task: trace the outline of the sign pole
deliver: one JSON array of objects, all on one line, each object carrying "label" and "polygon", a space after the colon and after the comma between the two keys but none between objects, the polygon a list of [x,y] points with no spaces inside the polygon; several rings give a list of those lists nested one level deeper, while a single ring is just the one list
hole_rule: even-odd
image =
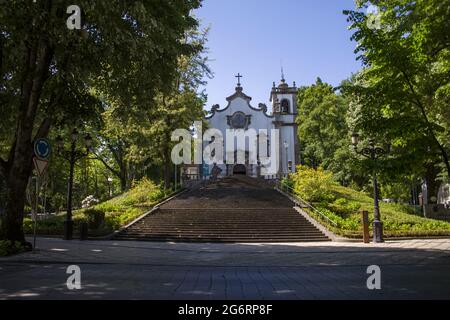
[{"label": "sign pole", "polygon": [[36,243],[36,238],[38,211],[38,178],[36,175],[35,179],[36,183],[35,188],[34,215],[34,225],[33,238],[34,236],[33,243],[33,252],[35,251]]},{"label": "sign pole", "polygon": [[33,160],[37,175],[35,176],[36,181],[35,192],[34,215],[33,248],[33,253],[36,247],[37,227],[38,212],[39,184],[39,179],[44,173],[47,168],[52,149],[50,144],[47,139],[42,138],[34,141],[34,155]]}]

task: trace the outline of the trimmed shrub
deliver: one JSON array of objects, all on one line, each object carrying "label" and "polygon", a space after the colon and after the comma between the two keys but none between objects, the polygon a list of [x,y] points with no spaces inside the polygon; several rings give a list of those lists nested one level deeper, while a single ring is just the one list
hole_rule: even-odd
[{"label": "trimmed shrub", "polygon": [[[65,215],[55,216],[42,220],[37,221],[37,233],[42,234],[51,235],[62,234],[64,227],[64,223]],[[23,222],[24,230],[24,234],[32,234],[34,230],[34,223],[31,218],[27,217],[28,218],[24,218],[24,224]],[[75,215],[74,218],[75,221]]]},{"label": "trimmed shrub", "polygon": [[27,248],[21,243],[17,241],[13,243],[12,241],[4,240],[0,240],[0,256],[6,256],[23,252],[27,251]]},{"label": "trimmed shrub", "polygon": [[84,214],[86,218],[88,225],[89,229],[94,230],[96,230],[104,226],[105,220],[105,212],[99,209],[93,208],[91,208],[89,209],[84,210]]},{"label": "trimmed shrub", "polygon": [[336,214],[344,218],[345,218],[358,213],[361,207],[361,205],[360,204],[356,202],[350,201],[344,198],[338,198],[333,202],[328,204],[327,207],[331,210]]},{"label": "trimmed shrub", "polygon": [[332,192],[332,188],[334,184],[332,173],[326,172],[321,168],[315,169],[305,166],[299,165],[296,172],[291,175],[293,183],[294,192],[303,199],[309,202],[314,202],[329,201],[334,199],[334,196]]}]

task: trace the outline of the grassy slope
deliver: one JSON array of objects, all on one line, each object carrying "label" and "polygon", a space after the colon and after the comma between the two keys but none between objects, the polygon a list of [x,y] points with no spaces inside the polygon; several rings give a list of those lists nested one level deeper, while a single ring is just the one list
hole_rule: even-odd
[{"label": "grassy slope", "polygon": [[[370,225],[370,230],[373,220],[373,199],[364,193],[356,191],[352,189],[340,186],[333,186],[333,193],[337,198],[332,202],[316,204],[317,208],[333,221],[339,224],[337,229],[329,224],[325,223],[331,230],[338,234],[351,237],[362,237],[361,214],[362,209],[369,211]],[[384,203],[380,202],[380,211],[384,229],[384,233],[386,237],[401,236],[427,236],[450,235],[450,223],[426,218],[417,215],[411,207],[405,205]],[[314,217],[320,219],[320,217],[309,210]]]},{"label": "grassy slope", "polygon": [[[157,203],[170,194],[163,191],[157,186],[149,180],[143,180],[137,184],[127,192],[114,198],[94,206],[91,208],[103,211],[105,214],[105,223],[103,228],[95,231],[89,230],[90,235],[102,235],[107,234],[130,222],[148,211]],[[63,233],[63,224],[65,217],[65,213],[61,213],[56,216],[37,223],[37,234],[54,235],[59,235]],[[77,232],[79,223],[86,218],[84,214],[84,210],[76,210],[73,216],[75,232]],[[30,218],[24,218],[24,229],[25,233],[29,234],[33,233],[33,224]]]}]

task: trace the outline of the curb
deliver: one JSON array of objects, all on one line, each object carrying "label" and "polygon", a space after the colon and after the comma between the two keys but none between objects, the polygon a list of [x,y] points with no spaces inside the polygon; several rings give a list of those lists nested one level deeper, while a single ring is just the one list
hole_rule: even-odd
[{"label": "curb", "polygon": [[437,240],[442,239],[440,240],[450,239],[450,236],[424,236],[410,237],[412,236],[406,237],[386,237],[385,235],[384,240],[387,241],[399,241],[406,240],[404,241],[411,240]]}]

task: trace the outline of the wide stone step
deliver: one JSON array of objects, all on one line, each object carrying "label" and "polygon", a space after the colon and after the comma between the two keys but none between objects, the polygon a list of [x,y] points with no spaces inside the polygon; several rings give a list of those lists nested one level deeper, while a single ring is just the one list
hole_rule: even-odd
[{"label": "wide stone step", "polygon": [[313,226],[305,224],[299,225],[286,224],[284,225],[253,225],[249,224],[233,225],[229,225],[197,224],[173,224],[175,225],[167,224],[153,224],[151,225],[133,226],[127,229],[132,230],[163,229],[190,229],[201,230],[205,229],[224,230],[233,230],[237,229],[244,230],[266,230],[283,229],[287,228],[296,230],[299,229],[311,229],[315,230],[317,229]]},{"label": "wide stone step", "polygon": [[322,238],[306,237],[308,238],[290,237],[283,238],[277,237],[271,237],[262,238],[258,237],[254,238],[243,238],[245,237],[237,238],[229,238],[225,237],[221,238],[211,237],[200,237],[196,238],[192,237],[175,237],[166,236],[162,237],[124,237],[119,239],[124,240],[131,240],[154,241],[159,241],[198,242],[233,242],[237,243],[248,242],[305,242],[326,241],[330,241],[326,238]]},{"label": "wide stone step", "polygon": [[263,209],[259,210],[251,209],[234,210],[224,209],[213,209],[209,210],[201,209],[180,209],[176,210],[160,209],[157,214],[176,214],[174,215],[182,214],[180,215],[189,214],[224,214],[222,215],[231,214],[262,214],[266,215],[275,214],[279,214],[295,212],[294,208],[286,208],[279,210],[267,210]]},{"label": "wide stone step", "polygon": [[149,230],[139,232],[137,231],[132,230],[128,231],[125,231],[124,234],[131,235],[146,235],[144,236],[161,234],[164,235],[170,234],[174,234],[181,235],[179,234],[194,235],[205,235],[205,234],[222,236],[223,235],[249,235],[253,236],[258,235],[264,236],[265,235],[294,235],[292,234],[301,235],[307,235],[322,234],[318,231],[304,230],[276,230],[269,232],[264,232],[257,230],[255,231],[242,233],[241,230],[229,230],[218,233],[217,230],[161,230],[147,231]]},{"label": "wide stone step", "polygon": [[300,237],[319,236],[325,236],[319,232],[278,232],[262,233],[258,232],[246,233],[239,233],[225,232],[220,234],[213,232],[185,232],[165,232],[167,233],[159,232],[144,232],[140,233],[132,232],[125,232],[120,235],[127,236],[175,236],[179,237],[184,235],[190,237],[203,237],[207,236],[216,238],[227,237],[283,237],[296,236]]},{"label": "wide stone step", "polygon": [[217,217],[253,217],[251,218],[258,217],[264,218],[275,217],[287,217],[292,216],[297,214],[296,211],[291,209],[292,210],[280,212],[223,212],[219,211],[203,212],[180,212],[176,213],[170,212],[157,212],[152,215],[158,217],[185,217],[189,216],[196,217],[208,217],[212,216]]},{"label": "wide stone step", "polygon": [[128,241],[139,241],[160,242],[164,242],[168,241],[175,242],[203,242],[201,243],[217,242],[226,243],[224,242],[233,243],[250,243],[254,242],[258,243],[262,242],[271,243],[298,242],[323,242],[330,241],[327,237],[314,238],[310,237],[306,238],[300,238],[296,237],[290,238],[233,238],[196,238],[188,237],[184,238],[180,237],[159,237],[161,238],[153,237],[120,237],[117,239]]},{"label": "wide stone step", "polygon": [[265,225],[264,227],[252,225],[230,226],[226,227],[216,224],[214,228],[202,226],[185,225],[178,227],[173,225],[157,226],[151,227],[147,225],[143,227],[133,227],[126,230],[117,237],[117,239],[128,240],[166,241],[207,242],[275,242],[318,241],[329,241],[329,239],[321,233],[318,229],[311,225],[304,224],[300,226],[285,225],[283,226]]},{"label": "wide stone step", "polygon": [[198,219],[194,218],[190,219],[145,219],[145,222],[138,222],[138,224],[163,223],[178,224],[176,223],[183,224],[192,224],[196,223],[203,224],[259,224],[263,225],[272,224],[285,224],[306,223],[310,223],[306,220],[300,219],[281,219],[263,220],[241,219],[222,219],[218,216],[217,219]]},{"label": "wide stone step", "polygon": [[259,226],[258,227],[252,226],[230,226],[226,227],[218,225],[216,226],[200,226],[196,225],[188,226],[159,225],[158,225],[153,226],[135,227],[128,228],[128,230],[140,230],[140,231],[161,229],[162,230],[181,230],[185,229],[192,230],[224,230],[222,231],[231,230],[242,230],[246,231],[259,230],[265,231],[276,230],[290,229],[295,230],[318,230],[314,226],[310,226],[306,225],[302,226],[294,226],[290,225],[280,226],[263,226],[265,227]]},{"label": "wide stone step", "polygon": [[171,211],[175,212],[179,211],[183,212],[196,211],[228,211],[232,212],[243,211],[249,212],[250,211],[275,211],[292,210],[294,206],[274,207],[240,207],[242,208],[236,207],[220,207],[214,206],[216,207],[178,207],[180,208],[174,207],[163,207],[158,210],[161,212],[167,212]]},{"label": "wide stone step", "polygon": [[277,221],[279,220],[269,221],[263,221],[241,220],[219,220],[215,219],[211,220],[201,220],[193,219],[183,220],[181,219],[172,221],[170,220],[164,220],[146,219],[146,222],[138,222],[135,226],[144,225],[160,224],[181,225],[256,225],[262,225],[260,226],[269,225],[311,225],[307,220],[285,220]]},{"label": "wide stone step", "polygon": [[167,212],[158,212],[153,215],[155,216],[168,216],[166,217],[175,216],[200,216],[198,217],[205,216],[223,216],[236,217],[240,216],[259,217],[265,217],[290,216],[297,213],[293,210],[282,212],[240,212],[242,213],[236,212],[223,212],[219,211],[205,212],[181,212],[177,213]]},{"label": "wide stone step", "polygon": [[[274,222],[280,222],[287,221],[291,222],[298,221],[308,221],[300,215],[297,216],[293,214],[292,215],[282,216],[272,216],[268,217],[254,216],[222,216],[218,215],[202,216],[196,216],[192,215],[186,216],[181,216],[183,215],[173,217],[169,216],[146,216],[145,221],[171,221],[169,222],[178,221],[214,221],[218,222],[217,219],[221,219],[218,221],[248,221],[265,223]],[[144,222],[144,220],[139,221]]]},{"label": "wide stone step", "polygon": [[274,233],[266,234],[268,233],[260,234],[262,233],[243,234],[235,233],[237,234],[223,233],[225,234],[207,233],[165,233],[153,233],[149,234],[145,233],[125,233],[118,236],[121,237],[128,237],[161,238],[165,237],[184,238],[215,238],[219,239],[226,238],[234,238],[238,239],[247,238],[277,238],[281,239],[288,238],[328,238],[320,233],[312,233],[308,234],[298,233],[288,233],[284,234]]},{"label": "wide stone step", "polygon": [[145,221],[140,221],[135,224],[161,223],[168,223],[175,224],[173,223],[187,224],[197,223],[222,224],[220,223],[227,224],[238,224],[245,223],[271,224],[280,224],[303,223],[311,223],[305,219],[292,219],[294,218],[286,219],[267,219],[263,220],[259,219],[258,220],[244,219],[222,219],[218,216],[217,219],[197,219],[193,218],[189,219],[184,218],[176,219],[156,219],[146,218]]},{"label": "wide stone step", "polygon": [[309,227],[309,226],[293,228],[288,226],[284,227],[272,228],[244,228],[240,227],[232,228],[219,228],[221,227],[214,228],[186,227],[158,226],[153,227],[137,228],[130,228],[126,230],[136,232],[157,231],[161,230],[162,231],[170,231],[191,230],[197,232],[204,231],[225,232],[230,231],[249,232],[253,232],[256,230],[262,232],[268,232],[276,230],[277,231],[291,230],[300,231],[316,231],[317,229],[313,227]]}]

